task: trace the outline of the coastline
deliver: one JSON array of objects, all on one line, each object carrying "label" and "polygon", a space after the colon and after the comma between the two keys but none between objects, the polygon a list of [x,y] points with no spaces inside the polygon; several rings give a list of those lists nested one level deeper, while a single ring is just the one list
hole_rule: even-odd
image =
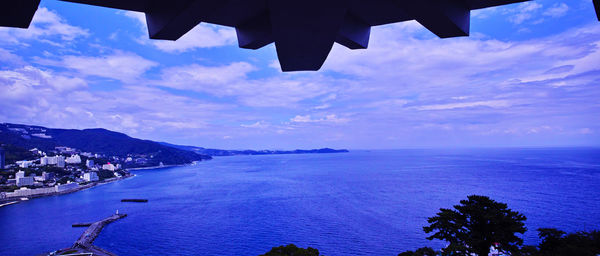
[{"label": "coastline", "polygon": [[43,197],[55,196],[59,196],[76,192],[88,189],[93,187],[110,183],[134,177],[134,174],[129,174],[129,175],[118,178],[117,177],[97,182],[90,183],[71,190],[61,192],[57,192],[45,194],[41,194],[29,196],[17,197],[4,199],[0,199],[0,208],[6,206],[16,204],[21,202],[30,200]]},{"label": "coastline", "polygon": [[158,169],[163,168],[178,167],[190,165],[194,164],[196,161],[190,164],[185,164],[171,165],[153,166],[146,167],[128,168],[124,170],[129,171],[147,170]]},{"label": "coastline", "polygon": [[[135,177],[137,175],[129,173],[129,175],[118,178],[117,177],[108,179],[103,181],[95,182],[84,185],[79,186],[78,188],[66,191],[61,192],[57,192],[45,194],[41,194],[29,196],[17,197],[12,198],[0,199],[0,208],[3,207],[38,198],[52,196],[59,196],[67,194],[73,193],[91,188],[96,186],[103,185],[122,180],[129,178]],[[193,163],[187,164],[170,165],[154,166],[134,168],[128,168],[124,170],[128,172],[133,171],[146,170],[159,169],[163,168],[178,167],[192,165],[200,161],[194,161]]]}]

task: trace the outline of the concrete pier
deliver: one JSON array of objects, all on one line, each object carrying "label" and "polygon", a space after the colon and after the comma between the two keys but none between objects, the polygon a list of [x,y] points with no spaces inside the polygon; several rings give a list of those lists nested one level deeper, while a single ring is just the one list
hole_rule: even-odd
[{"label": "concrete pier", "polygon": [[112,216],[97,222],[92,223],[84,233],[80,237],[73,246],[74,247],[80,246],[81,247],[87,247],[92,246],[93,242],[100,233],[101,230],[108,224],[116,220],[123,218],[127,216],[126,214],[116,214]]},{"label": "concrete pier", "polygon": [[[60,250],[49,254],[50,255],[66,255],[64,254],[73,255],[110,256],[116,255],[112,253],[100,248],[93,245],[94,241],[100,233],[103,228],[110,223],[127,216],[126,214],[118,214],[118,213],[99,221],[91,223],[86,230],[73,245],[72,247]],[[81,223],[79,224],[74,224],[74,225],[88,224],[86,223]]]}]

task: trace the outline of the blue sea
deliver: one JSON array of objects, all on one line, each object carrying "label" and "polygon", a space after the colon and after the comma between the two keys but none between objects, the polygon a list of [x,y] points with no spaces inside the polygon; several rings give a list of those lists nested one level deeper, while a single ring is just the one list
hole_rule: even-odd
[{"label": "blue sea", "polygon": [[[324,255],[396,255],[400,252],[426,246],[441,248],[445,243],[427,240],[422,228],[440,208],[448,208],[472,194],[486,195],[527,216],[528,231],[524,236],[526,244],[538,243],[536,228],[551,227],[572,231],[600,229],[600,149],[565,148],[559,149],[396,150],[392,151],[354,151],[350,153],[219,157],[190,166],[134,171],[136,177],[67,195],[42,198],[0,208],[0,255],[35,255],[71,246],[85,229],[70,227],[73,223],[95,221],[109,216],[116,211],[129,214],[126,218],[107,225],[94,244],[119,255],[258,255],[269,251],[271,247],[292,243],[302,247],[316,247]],[[120,203],[121,198],[148,198],[148,203]]]}]

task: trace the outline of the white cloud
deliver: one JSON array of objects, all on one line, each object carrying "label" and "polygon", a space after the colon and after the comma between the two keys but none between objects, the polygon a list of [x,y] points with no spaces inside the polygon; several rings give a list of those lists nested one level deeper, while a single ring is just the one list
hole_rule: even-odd
[{"label": "white cloud", "polygon": [[143,44],[148,44],[152,45],[158,49],[167,52],[185,52],[201,48],[208,48],[219,47],[229,45],[234,45],[237,41],[236,31],[233,28],[205,23],[201,23],[181,37],[181,38],[175,41],[149,39],[146,24],[145,14],[138,12],[124,12],[126,16],[135,19],[143,29],[144,35],[137,41]]},{"label": "white cloud", "polygon": [[228,84],[244,80],[247,74],[257,69],[252,65],[245,62],[238,62],[222,66],[205,66],[197,64],[193,64],[185,66],[178,66],[165,69],[162,73],[162,79],[161,84],[172,88],[196,91],[203,91],[210,90],[209,87],[215,87],[213,93],[222,89],[226,90],[215,94],[221,94],[221,95],[234,93],[226,88]]},{"label": "white cloud", "polygon": [[20,56],[16,55],[9,51],[4,49],[0,48],[0,63],[16,64],[20,64],[24,63],[23,59]]},{"label": "white cloud", "polygon": [[28,29],[10,28],[0,28],[0,41],[3,41],[16,44],[24,43],[20,40],[40,40],[55,44],[57,44],[48,40],[58,36],[63,41],[71,41],[81,37],[87,37],[89,34],[87,30],[69,24],[55,12],[43,7],[37,9],[37,11],[33,18],[31,25]]},{"label": "white cloud", "polygon": [[534,13],[543,7],[544,6],[540,4],[535,2],[527,2],[517,5],[519,6],[515,9],[516,13],[511,15],[508,20],[515,24],[520,24],[527,20],[531,19],[534,17]]},{"label": "white cloud", "polygon": [[269,124],[264,122],[265,121],[259,121],[252,124],[243,124],[240,126],[247,128],[253,128],[262,129],[270,127],[270,125]]},{"label": "white cloud", "polygon": [[465,102],[455,103],[443,104],[427,105],[415,107],[415,109],[420,110],[449,110],[462,108],[481,107],[487,107],[496,108],[509,107],[513,104],[506,100],[491,100],[489,101]]},{"label": "white cloud", "polygon": [[549,16],[553,18],[558,18],[563,16],[568,12],[569,8],[567,4],[563,3],[558,4],[558,3],[552,7],[545,10],[543,14],[546,16]]},{"label": "white cloud", "polygon": [[65,67],[75,70],[80,74],[114,79],[129,83],[140,79],[143,74],[150,69],[158,65],[158,63],[146,59],[133,53],[118,51],[110,55],[94,57],[88,56],[64,56],[60,62],[47,62],[47,63]]},{"label": "white cloud", "polygon": [[295,107],[300,101],[330,94],[334,91],[333,87],[327,83],[332,81],[314,74],[303,76],[282,76],[263,79],[249,79],[248,75],[258,68],[246,62],[238,62],[220,66],[205,66],[197,64],[173,67],[163,70],[162,80],[153,82],[164,87],[207,93],[219,97],[235,97],[243,105],[255,107]]},{"label": "white cloud", "polygon": [[57,127],[76,128],[102,127],[141,136],[151,136],[154,130],[158,128],[162,132],[196,131],[200,129],[205,129],[210,122],[215,119],[215,115],[223,116],[222,111],[231,107],[225,104],[210,103],[184,96],[174,95],[160,89],[136,86],[106,91],[91,91],[87,89],[83,74],[68,76],[30,66],[18,69],[0,71],[0,120]]},{"label": "white cloud", "polygon": [[318,119],[314,119],[309,115],[298,115],[293,118],[289,120],[293,123],[335,123],[339,124],[342,123],[346,123],[350,121],[348,118],[342,118],[336,117],[338,116],[334,114],[331,114],[327,115],[323,118]]}]

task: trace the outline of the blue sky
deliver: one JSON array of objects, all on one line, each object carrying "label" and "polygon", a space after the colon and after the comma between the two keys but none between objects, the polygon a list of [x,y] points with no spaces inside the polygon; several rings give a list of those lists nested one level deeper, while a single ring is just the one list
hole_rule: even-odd
[{"label": "blue sky", "polygon": [[257,51],[238,49],[234,29],[202,23],[176,42],[149,40],[142,14],[58,1],[43,1],[29,29],[0,28],[0,122],[24,123],[59,128],[105,128],[126,133],[134,137],[190,145],[221,148],[283,149],[329,147],[359,149],[379,149],[425,147],[593,146],[600,146],[600,28],[590,0],[552,1],[540,0],[472,12],[471,36],[467,38],[439,39],[414,21],[373,27],[369,49],[351,51],[336,44],[321,71],[286,73],[280,72],[273,44]]}]

